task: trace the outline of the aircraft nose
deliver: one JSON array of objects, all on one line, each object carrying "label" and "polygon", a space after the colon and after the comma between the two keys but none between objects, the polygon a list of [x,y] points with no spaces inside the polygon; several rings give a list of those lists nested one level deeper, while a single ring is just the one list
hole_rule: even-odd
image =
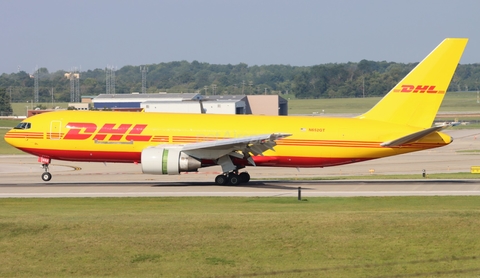
[{"label": "aircraft nose", "polygon": [[10,130],[11,131],[9,131],[5,134],[4,139],[8,144],[15,147],[15,142],[16,140],[14,139],[19,137],[15,135],[15,133]]}]

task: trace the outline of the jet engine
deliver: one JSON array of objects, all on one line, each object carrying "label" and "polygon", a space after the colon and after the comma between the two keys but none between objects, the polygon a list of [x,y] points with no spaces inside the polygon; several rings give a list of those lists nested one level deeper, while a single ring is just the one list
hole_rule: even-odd
[{"label": "jet engine", "polygon": [[167,175],[177,175],[181,172],[186,172],[195,171],[201,167],[201,162],[194,158],[182,152],[180,147],[168,147],[164,148],[156,147],[144,149],[141,154],[141,164],[143,173],[148,174]]}]

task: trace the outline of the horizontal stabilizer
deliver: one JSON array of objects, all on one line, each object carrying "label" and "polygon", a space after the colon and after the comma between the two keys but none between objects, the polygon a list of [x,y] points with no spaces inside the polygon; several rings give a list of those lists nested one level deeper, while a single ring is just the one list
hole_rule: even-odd
[{"label": "horizontal stabilizer", "polygon": [[410,143],[417,141],[426,136],[434,132],[436,132],[452,125],[446,125],[436,126],[410,134],[400,138],[390,141],[384,142],[380,144],[383,147],[394,147]]}]

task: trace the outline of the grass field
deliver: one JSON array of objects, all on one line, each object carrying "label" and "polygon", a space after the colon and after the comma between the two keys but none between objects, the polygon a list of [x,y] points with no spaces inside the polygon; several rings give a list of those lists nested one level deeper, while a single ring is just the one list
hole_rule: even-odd
[{"label": "grass field", "polygon": [[477,277],[480,273],[480,197],[386,197],[382,198],[314,198],[302,201],[291,198],[98,198],[64,199],[5,199],[0,202],[0,277],[32,277],[36,276],[59,277],[85,276],[92,277],[118,276],[123,277],[382,277],[434,277],[444,274],[448,277]]},{"label": "grass field", "polygon": [[21,120],[19,119],[0,119],[0,127],[11,128],[15,127]]},{"label": "grass field", "polygon": [[0,139],[0,155],[9,154],[21,154],[24,153],[6,143],[3,139],[7,131],[11,128],[16,126],[16,125],[21,121],[17,119],[13,120],[10,120],[0,119],[0,127],[2,127],[2,129],[0,129],[0,136],[2,139]]},{"label": "grass field", "polygon": [[4,139],[3,139],[8,129],[0,129],[0,138],[1,136],[0,143],[0,155],[22,154],[24,154],[25,153],[13,147],[6,143]]},{"label": "grass field", "polygon": [[[296,114],[329,113],[336,113],[359,114],[366,112],[376,104],[381,98],[379,97],[369,97],[365,98],[316,99],[291,99],[288,104],[289,108],[289,114]],[[442,112],[465,112],[476,111],[480,112],[480,105],[477,101],[477,92],[450,92],[447,93],[439,111]]]}]

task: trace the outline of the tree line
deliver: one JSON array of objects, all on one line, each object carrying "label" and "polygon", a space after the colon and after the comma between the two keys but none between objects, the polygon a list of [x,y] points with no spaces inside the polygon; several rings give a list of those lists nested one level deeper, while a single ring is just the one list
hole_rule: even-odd
[{"label": "tree line", "polygon": [[[181,61],[147,65],[146,81],[147,93],[167,92],[176,93],[197,92],[205,95],[250,94],[286,94],[300,98],[330,98],[383,96],[412,69],[416,66],[416,62],[408,64],[389,62],[379,62],[364,60],[357,63],[336,63],[302,67],[286,65],[272,65],[252,66],[242,63],[235,65],[226,65]],[[39,102],[70,102],[71,92],[71,83],[65,71],[61,70],[51,73],[45,68],[41,68],[37,71],[38,79]],[[23,71],[0,75],[0,89],[10,98],[11,102],[24,102],[33,100],[34,88],[34,76]],[[459,65],[448,91],[475,91],[480,90],[480,64]],[[127,94],[142,91],[142,74],[139,66],[125,66],[115,71],[115,93],[120,94]],[[106,92],[106,69],[97,69],[80,72],[79,89],[81,95],[95,96]]]},{"label": "tree line", "polygon": [[8,116],[12,115],[13,111],[12,106],[11,108],[10,98],[5,89],[0,87],[0,116]]}]

